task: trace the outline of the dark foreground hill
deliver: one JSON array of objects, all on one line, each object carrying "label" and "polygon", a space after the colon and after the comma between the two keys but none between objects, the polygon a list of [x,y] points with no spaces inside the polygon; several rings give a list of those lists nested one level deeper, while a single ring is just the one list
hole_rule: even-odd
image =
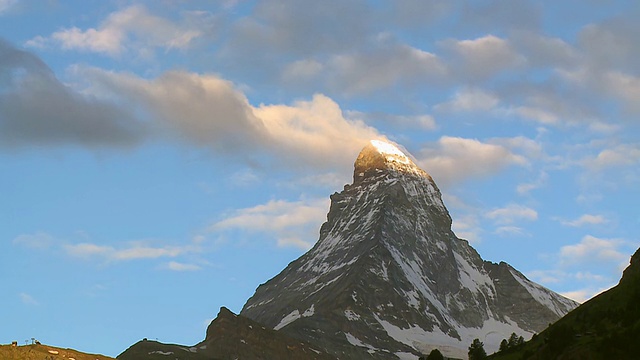
[{"label": "dark foreground hill", "polygon": [[551,359],[564,360],[629,360],[640,359],[640,348],[637,343],[640,339],[640,248],[633,256],[618,285],[581,305],[528,342],[520,349],[506,353],[493,355],[490,359],[499,360],[547,360]]},{"label": "dark foreground hill", "polygon": [[145,340],[138,342],[117,357],[121,360],[136,360],[140,359],[151,360],[232,360],[236,359],[251,360],[285,359],[294,360],[331,360],[335,358],[302,341],[294,339],[274,330],[266,328],[262,325],[245,317],[237,315],[223,307],[216,318],[208,327],[205,340],[193,346],[187,346],[168,344]]},{"label": "dark foreground hill", "polygon": [[15,346],[9,345],[0,345],[0,360],[72,360],[113,360],[113,358],[102,355],[90,354],[71,349],[66,349],[40,344],[36,345]]}]

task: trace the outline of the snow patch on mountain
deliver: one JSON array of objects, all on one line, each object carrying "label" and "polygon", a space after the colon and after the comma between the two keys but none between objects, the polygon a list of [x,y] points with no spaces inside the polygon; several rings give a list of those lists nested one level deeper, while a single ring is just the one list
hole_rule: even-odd
[{"label": "snow patch on mountain", "polygon": [[464,288],[465,287],[475,293],[480,293],[487,289],[490,289],[490,296],[494,295],[496,291],[492,279],[484,272],[474,267],[459,254],[456,252],[452,252],[460,270],[459,275],[459,279]]},{"label": "snow patch on mountain", "polygon": [[534,299],[548,308],[556,314],[561,317],[566,314],[566,308],[574,304],[572,300],[556,295],[556,296],[547,289],[526,279],[518,272],[511,269],[509,270],[513,276],[531,295]]},{"label": "snow patch on mountain", "polygon": [[461,338],[458,339],[443,332],[440,328],[435,327],[430,332],[415,325],[404,328],[395,325],[390,322],[380,318],[376,313],[374,316],[390,337],[413,348],[422,353],[429,353],[432,349],[437,348],[447,357],[460,358],[465,358],[467,354],[464,350],[476,337],[485,343],[485,349],[489,354],[498,351],[498,345],[502,339],[509,338],[511,333],[515,333],[527,339],[531,338],[534,333],[524,331],[517,326],[514,322],[507,318],[507,322],[503,322],[492,319],[486,320],[481,328],[472,328],[458,327],[456,330]]},{"label": "snow patch on mountain", "polygon": [[371,140],[371,143],[376,149],[381,154],[385,155],[388,161],[395,161],[399,162],[403,164],[410,164],[411,160],[396,146],[392,143],[378,140]]},{"label": "snow patch on mountain", "polygon": [[282,319],[274,328],[275,330],[279,330],[293,322],[303,317],[306,317],[313,316],[315,312],[314,305],[310,305],[312,306],[306,310],[301,314],[299,310],[294,310],[283,318]]},{"label": "snow patch on mountain", "polygon": [[352,310],[348,309],[344,311],[344,314],[347,319],[351,321],[356,321],[360,320],[360,316]]},{"label": "snow patch on mountain", "polygon": [[347,332],[346,331],[345,336],[348,342],[353,345],[366,348],[370,350],[378,351],[379,349],[376,348],[362,341],[353,335]]}]

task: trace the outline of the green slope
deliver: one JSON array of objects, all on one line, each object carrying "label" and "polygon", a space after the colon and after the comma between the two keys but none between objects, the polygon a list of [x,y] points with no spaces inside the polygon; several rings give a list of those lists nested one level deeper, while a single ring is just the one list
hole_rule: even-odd
[{"label": "green slope", "polygon": [[608,359],[627,360],[640,359],[640,347],[636,346],[640,338],[640,248],[632,256],[630,265],[624,272],[618,285],[586,302],[571,312],[525,344],[521,349],[504,354],[499,353],[492,355],[489,359],[498,360],[603,360]]},{"label": "green slope", "polygon": [[66,349],[44,345],[28,345],[22,346],[0,345],[0,359],[5,360],[69,360],[73,359],[78,360],[113,360],[113,358],[102,355],[91,354],[83,353],[79,351],[71,349]]}]

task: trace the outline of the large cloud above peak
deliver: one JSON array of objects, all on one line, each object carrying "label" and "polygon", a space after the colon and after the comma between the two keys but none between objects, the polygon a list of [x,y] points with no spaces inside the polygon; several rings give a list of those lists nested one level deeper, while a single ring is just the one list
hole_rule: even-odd
[{"label": "large cloud above peak", "polygon": [[290,105],[277,104],[252,106],[245,95],[230,82],[212,74],[199,74],[181,71],[168,72],[155,79],[146,79],[130,74],[107,72],[93,67],[81,71],[92,84],[91,91],[102,96],[117,99],[141,110],[148,122],[155,123],[168,138],[177,138],[188,144],[211,149],[216,152],[247,159],[259,156],[270,164],[289,162],[310,166],[333,167],[337,164],[345,165],[351,162],[369,139],[382,137],[375,129],[358,120],[345,118],[339,105],[329,97],[318,93],[309,100],[299,100]]},{"label": "large cloud above peak", "polygon": [[514,153],[508,147],[495,143],[489,143],[467,138],[442,136],[437,143],[424,148],[419,155],[421,167],[434,176],[437,182],[445,187],[472,178],[487,176],[497,173],[509,165],[527,165],[527,160],[522,156]]}]

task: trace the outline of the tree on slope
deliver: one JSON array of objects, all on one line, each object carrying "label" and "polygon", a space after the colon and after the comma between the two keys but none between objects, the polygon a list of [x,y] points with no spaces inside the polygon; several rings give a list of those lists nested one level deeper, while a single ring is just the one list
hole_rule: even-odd
[{"label": "tree on slope", "polygon": [[499,351],[505,351],[509,349],[509,345],[507,339],[503,339],[500,344]]},{"label": "tree on slope", "polygon": [[469,345],[468,357],[469,355],[469,360],[482,360],[487,358],[487,355],[485,350],[484,349],[484,344],[478,339],[474,339],[470,346]]},{"label": "tree on slope", "polygon": [[431,360],[444,360],[444,357],[442,353],[437,349],[433,349],[426,358],[421,357],[420,359]]}]

